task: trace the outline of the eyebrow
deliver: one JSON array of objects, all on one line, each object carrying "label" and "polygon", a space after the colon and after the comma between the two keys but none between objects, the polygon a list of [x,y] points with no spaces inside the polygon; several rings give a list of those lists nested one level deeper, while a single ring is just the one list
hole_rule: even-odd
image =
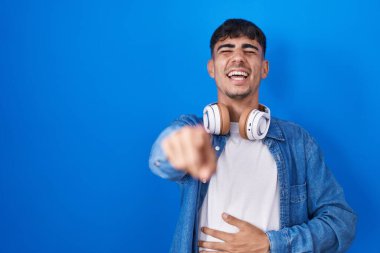
[{"label": "eyebrow", "polygon": [[[246,43],[245,42],[242,46],[243,49],[250,48],[254,49],[258,51],[259,51],[258,47],[255,46],[251,44]],[[217,49],[218,52],[221,48],[235,48],[235,45],[233,44],[224,44],[220,45]]]}]

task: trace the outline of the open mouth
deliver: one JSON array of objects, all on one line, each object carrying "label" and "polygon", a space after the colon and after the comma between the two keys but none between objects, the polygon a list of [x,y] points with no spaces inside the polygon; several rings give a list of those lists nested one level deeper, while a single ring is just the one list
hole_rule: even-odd
[{"label": "open mouth", "polygon": [[237,80],[239,81],[244,80],[248,77],[249,73],[245,71],[239,71],[233,70],[227,73],[227,77],[233,80]]}]

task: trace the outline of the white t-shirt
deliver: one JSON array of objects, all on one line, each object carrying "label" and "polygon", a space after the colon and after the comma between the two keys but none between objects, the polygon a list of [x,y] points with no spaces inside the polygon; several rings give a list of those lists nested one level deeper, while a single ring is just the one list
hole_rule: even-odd
[{"label": "white t-shirt", "polygon": [[252,141],[244,139],[239,135],[238,123],[231,123],[230,132],[230,136],[223,151],[218,160],[216,173],[210,179],[208,190],[200,211],[199,222],[199,240],[216,242],[221,240],[205,234],[200,231],[200,227],[207,227],[231,233],[238,233],[238,228],[226,223],[222,218],[222,213],[225,212],[229,214],[252,224],[264,231],[273,230],[279,230],[279,188],[277,176],[277,168],[276,163],[266,145],[261,141]]}]

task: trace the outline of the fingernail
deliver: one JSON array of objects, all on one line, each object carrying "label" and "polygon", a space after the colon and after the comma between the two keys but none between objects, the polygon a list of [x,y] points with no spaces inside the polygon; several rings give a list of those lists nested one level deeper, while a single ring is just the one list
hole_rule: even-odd
[{"label": "fingernail", "polygon": [[224,219],[227,219],[229,215],[227,213],[223,213],[222,215]]}]

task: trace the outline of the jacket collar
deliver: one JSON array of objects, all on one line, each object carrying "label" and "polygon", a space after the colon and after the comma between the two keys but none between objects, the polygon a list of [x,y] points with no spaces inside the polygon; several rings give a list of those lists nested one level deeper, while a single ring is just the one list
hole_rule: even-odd
[{"label": "jacket collar", "polygon": [[279,125],[278,119],[271,117],[271,120],[269,129],[266,137],[274,139],[281,141],[285,141],[285,139],[282,131]]}]

